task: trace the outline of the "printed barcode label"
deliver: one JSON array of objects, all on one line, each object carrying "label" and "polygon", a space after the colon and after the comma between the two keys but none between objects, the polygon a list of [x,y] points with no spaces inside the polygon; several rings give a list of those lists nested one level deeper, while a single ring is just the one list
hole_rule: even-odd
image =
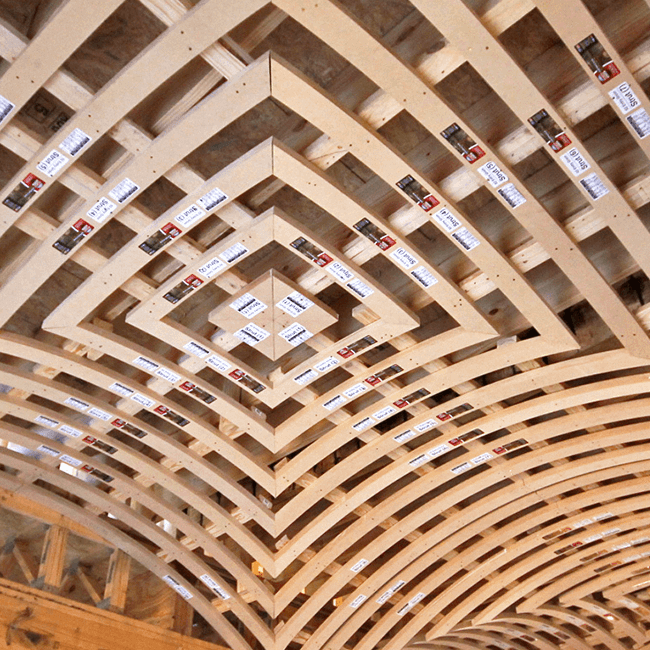
[{"label": "printed barcode label", "polygon": [[508,177],[493,161],[489,161],[478,168],[478,172],[489,182],[492,187],[496,188],[508,181]]},{"label": "printed barcode label", "polygon": [[7,99],[4,96],[0,95],[0,125],[6,119],[15,107],[15,105]]},{"label": "printed barcode label", "polygon": [[390,405],[383,408],[372,414],[375,419],[380,420],[385,418],[397,412],[397,409]]},{"label": "printed barcode label", "polygon": [[59,146],[65,152],[74,157],[78,153],[91,142],[91,137],[84,132],[80,128],[75,128],[61,143]]},{"label": "printed barcode label", "polygon": [[208,574],[204,574],[200,576],[200,580],[210,589],[223,600],[226,600],[230,598],[230,595],[212,578]]},{"label": "printed barcode label", "polygon": [[497,191],[502,197],[513,209],[518,207],[527,201],[523,196],[512,183],[510,183]]},{"label": "printed barcode label", "polygon": [[250,294],[246,293],[231,303],[230,302],[230,307],[247,318],[252,318],[266,309],[267,305]]},{"label": "printed barcode label", "polygon": [[109,192],[109,196],[120,203],[124,203],[127,199],[139,190],[139,186],[129,179],[127,177],[122,181]]},{"label": "printed barcode label", "polygon": [[584,172],[590,169],[590,165],[577,148],[573,147],[572,149],[560,156],[560,158],[564,164],[571,172],[575,177],[579,176]]},{"label": "printed barcode label", "polygon": [[350,607],[355,609],[359,607],[367,598],[367,596],[363,595],[359,595],[350,603]]},{"label": "printed barcode label", "polygon": [[209,211],[211,210],[224,201],[228,199],[227,195],[217,188],[214,188],[196,201],[201,205],[204,210]]},{"label": "printed barcode label", "polygon": [[114,212],[117,207],[113,202],[102,196],[87,213],[88,216],[97,222],[100,223],[104,222],[107,217]]},{"label": "printed barcode label", "polygon": [[133,360],[134,364],[152,373],[159,368],[159,364],[156,363],[142,356],[140,356]]},{"label": "printed barcode label", "polygon": [[593,521],[590,517],[581,521],[577,522],[573,524],[573,528],[576,528],[585,527],[593,523]]},{"label": "printed barcode label", "polygon": [[362,420],[352,426],[353,429],[359,432],[363,431],[369,428],[374,424],[375,420],[368,416]]},{"label": "printed barcode label", "polygon": [[189,341],[182,347],[186,350],[192,354],[200,358],[205,358],[209,354],[209,350],[201,346],[193,341]]},{"label": "printed barcode label", "polygon": [[294,378],[294,381],[300,385],[306,385],[318,377],[318,373],[311,369],[309,369]]},{"label": "printed barcode label", "polygon": [[418,467],[424,464],[428,461],[427,455],[426,454],[422,454],[409,461],[408,464],[413,467]]},{"label": "printed barcode label", "polygon": [[438,422],[433,419],[429,419],[413,427],[419,432],[424,432],[428,430],[437,426]]},{"label": "printed barcode label", "polygon": [[231,368],[231,364],[226,361],[222,358],[216,355],[212,355],[207,358],[206,362],[217,370],[221,372],[227,372]]},{"label": "printed barcode label", "polygon": [[314,334],[298,323],[293,323],[278,333],[280,337],[287,341],[291,345],[295,347],[313,337]]},{"label": "printed barcode label", "polygon": [[471,462],[475,465],[481,464],[494,457],[493,456],[490,452],[486,452],[476,457],[471,459]]},{"label": "printed barcode label", "polygon": [[192,204],[183,211],[174,217],[174,220],[184,227],[188,228],[192,226],[206,214],[205,211],[200,208],[195,204]]},{"label": "printed barcode label", "polygon": [[326,267],[327,271],[339,280],[344,283],[351,281],[354,277],[351,271],[339,262],[333,262]]},{"label": "printed barcode label", "polygon": [[427,451],[426,453],[429,459],[433,459],[439,456],[451,448],[447,444],[443,443]]},{"label": "printed barcode label", "polygon": [[62,425],[61,425],[58,430],[69,436],[74,438],[78,438],[84,435],[82,432],[68,425]]},{"label": "printed barcode label", "polygon": [[237,259],[247,254],[249,251],[243,244],[239,243],[235,243],[220,254],[220,257],[229,264],[233,263]]},{"label": "printed barcode label", "polygon": [[418,260],[402,247],[399,247],[389,255],[399,263],[402,267],[406,269],[410,269],[418,263]]},{"label": "printed barcode label", "polygon": [[352,399],[364,392],[368,389],[367,385],[362,383],[358,383],[347,389],[342,392],[347,398]]},{"label": "printed barcode label", "polygon": [[621,529],[618,527],[614,527],[614,528],[603,531],[602,534],[603,536],[607,536],[615,534],[621,532]]},{"label": "printed barcode label", "polygon": [[222,261],[217,258],[213,258],[213,259],[197,269],[197,272],[203,276],[208,279],[212,278],[225,268],[226,268],[226,264]]},{"label": "printed barcode label", "polygon": [[69,397],[63,402],[66,404],[78,410],[85,411],[91,406],[89,404],[83,401],[73,397]]},{"label": "printed barcode label", "polygon": [[160,367],[155,371],[155,375],[171,383],[177,383],[181,378],[181,376],[166,368]]},{"label": "printed barcode label", "polygon": [[598,514],[593,516],[594,521],[598,522],[606,519],[611,518],[615,515],[609,512],[605,512],[605,513]]},{"label": "printed barcode label", "polygon": [[327,401],[323,404],[324,408],[331,411],[338,408],[347,401],[344,396],[339,394]]},{"label": "printed barcode label", "polygon": [[609,92],[609,95],[624,115],[628,113],[632,110],[640,106],[640,101],[634,92],[630,87],[628,83],[624,82]]},{"label": "printed barcode label", "polygon": [[369,564],[369,560],[365,559],[360,559],[358,562],[353,565],[350,569],[352,572],[357,573],[359,572]]},{"label": "printed barcode label", "polygon": [[272,509],[273,505],[273,503],[267,498],[263,495],[259,494],[259,498],[262,504],[269,509]]},{"label": "printed barcode label", "polygon": [[180,596],[186,600],[190,600],[193,596],[191,592],[181,585],[170,575],[166,575],[161,579],[165,582],[177,592]]},{"label": "printed barcode label", "polygon": [[420,266],[416,269],[411,271],[411,275],[421,283],[425,288],[429,288],[434,285],[438,282],[437,278],[431,273],[423,266]]},{"label": "printed barcode label", "polygon": [[338,360],[333,357],[329,357],[315,364],[314,363],[314,367],[317,371],[321,372],[325,372],[330,369],[340,364],[339,363]]},{"label": "printed barcode label", "polygon": [[87,411],[87,414],[91,416],[101,420],[106,421],[110,420],[112,416],[108,413],[98,408],[94,407]]},{"label": "printed barcode label", "polygon": [[418,592],[409,602],[408,604],[412,607],[418,603],[425,598],[426,594],[422,592]]},{"label": "printed barcode label", "polygon": [[68,455],[63,454],[60,458],[60,461],[65,463],[74,467],[78,467],[82,465],[83,463],[82,461],[74,458]]},{"label": "printed barcode label", "polygon": [[480,241],[471,233],[464,227],[452,234],[452,236],[466,251],[470,251],[479,245]]},{"label": "printed barcode label", "polygon": [[275,305],[286,313],[294,317],[298,316],[312,306],[313,302],[298,292],[293,292]]},{"label": "printed barcode label", "polygon": [[389,598],[403,587],[407,583],[400,579],[397,583],[388,589],[377,599],[376,603],[382,604],[386,602]]},{"label": "printed barcode label", "polygon": [[472,467],[470,463],[469,462],[465,462],[459,465],[458,465],[450,470],[451,472],[455,474],[459,474],[463,473],[467,471]]},{"label": "printed barcode label", "polygon": [[43,415],[39,415],[33,420],[36,422],[52,428],[57,428],[60,422],[52,418]]},{"label": "printed barcode label", "polygon": [[626,118],[628,122],[636,132],[640,139],[643,139],[649,135],[650,135],[650,117],[646,111],[642,108]]},{"label": "printed barcode label", "polygon": [[351,281],[345,285],[362,298],[366,298],[374,293],[374,290],[360,280],[356,278]]},{"label": "printed barcode label", "polygon": [[415,431],[409,429],[393,437],[393,440],[401,444],[411,439],[417,435]]},{"label": "printed barcode label", "polygon": [[46,445],[42,444],[38,447],[37,446],[37,451],[39,451],[48,455],[52,457],[58,457],[60,453],[60,452]]},{"label": "printed barcode label", "polygon": [[580,183],[588,193],[592,199],[597,200],[610,192],[595,172],[593,173],[580,180]]},{"label": "printed barcode label", "polygon": [[136,393],[130,398],[134,401],[148,408],[152,408],[156,404],[155,400],[153,400],[139,393]]},{"label": "printed barcode label", "polygon": [[115,382],[109,386],[109,390],[111,390],[116,393],[125,397],[131,396],[135,391],[131,389],[118,382]]},{"label": "printed barcode label", "polygon": [[234,333],[234,336],[241,340],[249,345],[254,346],[263,341],[271,334],[253,323],[250,323]]},{"label": "printed barcode label", "polygon": [[53,149],[41,162],[37,163],[37,169],[50,177],[52,177],[67,163],[69,159],[58,151]]},{"label": "printed barcode label", "polygon": [[461,226],[461,222],[455,217],[451,211],[446,208],[442,208],[442,209],[435,213],[433,215],[434,220],[442,226],[444,230],[450,233],[457,229],[457,228]]}]

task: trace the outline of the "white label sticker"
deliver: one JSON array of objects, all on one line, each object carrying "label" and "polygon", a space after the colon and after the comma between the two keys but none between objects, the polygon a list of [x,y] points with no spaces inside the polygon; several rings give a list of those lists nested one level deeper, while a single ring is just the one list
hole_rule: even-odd
[{"label": "white label sticker", "polygon": [[293,323],[278,333],[280,337],[287,341],[291,345],[295,347],[313,337],[313,333],[312,333],[304,327],[298,323]]},{"label": "white label sticker", "polygon": [[367,598],[367,596],[363,595],[359,595],[350,603],[350,607],[354,609],[358,608]]},{"label": "white label sticker", "polygon": [[373,294],[374,290],[357,278],[356,278],[346,284],[346,286],[363,299]]},{"label": "white label sticker", "polygon": [[390,597],[401,589],[406,583],[406,582],[400,579],[397,583],[388,589],[377,599],[376,603],[382,604],[386,602]]},{"label": "white label sticker", "polygon": [[445,443],[439,445],[430,449],[426,453],[429,459],[433,459],[439,456],[451,448]]},{"label": "white label sticker", "polygon": [[419,432],[423,432],[435,427],[439,424],[435,419],[429,419],[413,427]]},{"label": "white label sticker", "polygon": [[605,513],[598,514],[593,516],[594,521],[598,522],[604,520],[614,517],[613,513],[607,512],[603,512]]},{"label": "white label sticker", "polygon": [[603,535],[599,533],[590,536],[586,538],[582,541],[586,544],[590,543],[597,540],[602,539]]},{"label": "white label sticker", "polygon": [[254,323],[250,323],[234,333],[234,336],[251,346],[255,346],[266,339],[271,334]]},{"label": "white label sticker", "polygon": [[211,210],[224,201],[228,199],[227,195],[217,188],[214,188],[196,201],[201,205],[204,210],[209,211]]},{"label": "white label sticker", "polygon": [[344,396],[339,394],[324,403],[323,407],[330,411],[334,410],[338,408],[347,401]]},{"label": "white label sticker", "polygon": [[486,453],[481,454],[478,456],[471,459],[471,461],[474,465],[478,465],[483,463],[493,458],[492,454],[488,452],[484,452]]},{"label": "white label sticker", "polygon": [[361,559],[351,567],[350,568],[351,572],[357,573],[359,572],[369,564],[369,560],[365,559]]},{"label": "white label sticker", "polygon": [[267,308],[267,305],[253,296],[249,293],[247,293],[230,303],[230,307],[245,317],[250,319],[263,311]]},{"label": "white label sticker", "polygon": [[220,254],[220,256],[223,260],[229,264],[231,264],[241,257],[247,254],[250,251],[243,244],[239,243],[235,243]]},{"label": "white label sticker", "polygon": [[399,247],[389,255],[401,265],[401,266],[407,270],[418,264],[418,260],[402,247]]},{"label": "white label sticker", "polygon": [[619,527],[616,527],[612,528],[602,532],[603,537],[615,534],[621,532],[621,530]]},{"label": "white label sticker", "polygon": [[411,439],[417,435],[415,431],[409,429],[399,434],[394,436],[393,435],[393,440],[401,444]]},{"label": "white label sticker", "polygon": [[67,425],[62,425],[61,425],[58,430],[69,436],[74,438],[78,438],[84,436],[83,432],[79,431],[79,430]]},{"label": "white label sticker", "polygon": [[48,455],[52,457],[58,457],[60,453],[60,452],[46,445],[42,444],[38,447],[37,446],[37,451],[39,451]]},{"label": "white label sticker", "polygon": [[189,228],[192,226],[206,214],[204,210],[203,210],[195,204],[193,204],[174,217],[174,220],[184,227]]},{"label": "white label sticker", "polygon": [[226,600],[230,598],[230,595],[212,578],[208,574],[204,574],[200,576],[200,580],[210,589],[223,600]]},{"label": "white label sticker", "polygon": [[642,108],[626,118],[630,125],[642,140],[650,134],[650,117],[644,108]]},{"label": "white label sticker", "polygon": [[527,201],[524,197],[511,182],[502,188],[498,190],[498,192],[509,206],[514,209],[525,203]]},{"label": "white label sticker", "polygon": [[471,469],[472,465],[469,462],[465,462],[459,465],[458,465],[450,470],[452,473],[456,474],[460,474],[465,472]]},{"label": "white label sticker", "polygon": [[383,408],[372,414],[375,419],[380,420],[385,418],[397,412],[397,409],[390,405]]},{"label": "white label sticker", "polygon": [[7,99],[4,96],[0,95],[0,125],[6,119],[15,107],[15,105]]},{"label": "white label sticker", "polygon": [[262,504],[269,509],[272,509],[273,505],[273,503],[267,498],[263,495],[261,494],[260,493],[259,498]]},{"label": "white label sticker", "polygon": [[200,358],[205,358],[209,353],[210,351],[193,341],[189,341],[182,347],[186,350],[192,354]]},{"label": "white label sticker", "polygon": [[111,419],[112,416],[108,413],[98,408],[94,407],[87,411],[87,414],[103,421],[107,421]]},{"label": "white label sticker", "polygon": [[133,364],[134,364],[152,373],[159,368],[159,364],[156,363],[151,360],[146,358],[142,356],[140,356],[133,360]]},{"label": "white label sticker", "polygon": [[197,269],[197,272],[206,278],[210,279],[226,268],[226,264],[222,261],[215,257],[202,266]]},{"label": "white label sticker", "polygon": [[412,607],[421,601],[425,598],[426,594],[422,592],[418,592],[409,602],[408,604]]},{"label": "white label sticker", "polygon": [[159,377],[171,383],[177,383],[181,378],[181,376],[174,372],[164,367],[161,367],[156,370],[154,374]]},{"label": "white label sticker", "polygon": [[109,192],[109,196],[119,203],[123,203],[140,189],[140,187],[128,178],[126,178],[119,183]]},{"label": "white label sticker", "polygon": [[461,247],[467,251],[471,250],[478,246],[480,242],[475,236],[464,227],[462,227],[451,236],[461,245]]},{"label": "white label sticker", "polygon": [[351,271],[346,267],[340,263],[335,261],[328,265],[326,268],[327,271],[339,280],[344,283],[351,281],[354,277]]},{"label": "white label sticker", "polygon": [[575,177],[579,176],[591,167],[587,160],[583,156],[579,150],[574,146],[572,149],[560,156],[561,159],[564,164]]},{"label": "white label sticker", "polygon": [[233,366],[222,358],[216,355],[210,355],[206,360],[207,364],[213,367],[217,370],[221,372],[226,372]]},{"label": "white label sticker", "polygon": [[52,428],[55,428],[59,426],[60,422],[52,418],[43,415],[39,415],[33,420],[36,422]]},{"label": "white label sticker", "polygon": [[415,458],[411,460],[410,460],[408,464],[413,467],[418,467],[428,462],[428,458],[426,454],[421,454]]},{"label": "white label sticker", "polygon": [[80,129],[76,127],[61,143],[59,146],[65,152],[74,157],[76,155],[91,142],[91,137]]},{"label": "white label sticker", "polygon": [[90,406],[89,404],[83,401],[73,397],[68,397],[64,402],[65,404],[74,408],[78,410],[83,411],[87,410]]},{"label": "white label sticker", "polygon": [[37,165],[37,169],[50,177],[52,177],[67,163],[69,159],[57,150],[53,150],[40,162]]},{"label": "white label sticker", "polygon": [[276,304],[276,307],[280,308],[286,313],[294,317],[296,317],[301,314],[314,304],[313,302],[299,292],[293,292]]},{"label": "white label sticker", "polygon": [[375,420],[371,417],[368,416],[363,419],[352,426],[352,428],[358,432],[361,432],[369,428],[374,424]]},{"label": "white label sticker", "polygon": [[452,232],[462,225],[460,221],[455,217],[451,211],[446,208],[442,208],[442,209],[432,215],[434,220],[442,226],[444,230],[450,233]]},{"label": "white label sticker", "polygon": [[91,218],[98,223],[103,223],[109,215],[113,213],[117,207],[115,203],[104,197],[101,197],[87,213],[87,216]]},{"label": "white label sticker", "polygon": [[338,360],[333,357],[329,357],[315,364],[314,363],[314,367],[317,371],[321,372],[325,372],[330,369],[340,364],[339,363]]},{"label": "white label sticker", "polygon": [[300,385],[305,385],[316,379],[318,377],[318,373],[311,369],[309,369],[294,378],[294,381]]},{"label": "white label sticker", "polygon": [[169,575],[165,575],[162,579],[179,594],[182,598],[186,600],[190,600],[193,596],[191,592],[177,582],[174,578]]},{"label": "white label sticker", "polygon": [[572,527],[575,528],[573,529],[578,528],[585,527],[593,523],[593,521],[590,517],[586,519],[574,523]]},{"label": "white label sticker", "polygon": [[624,115],[641,105],[641,104],[638,98],[627,82],[624,82],[619,85],[609,92],[609,95]]},{"label": "white label sticker", "polygon": [[423,266],[419,266],[418,268],[411,271],[411,275],[422,284],[425,288],[429,288],[434,285],[438,282],[437,278],[431,273]]},{"label": "white label sticker", "polygon": [[65,454],[60,456],[60,461],[65,463],[74,467],[78,467],[82,465],[83,461],[79,460],[68,455]]},{"label": "white label sticker", "polygon": [[608,189],[601,180],[596,173],[593,173],[580,180],[580,184],[582,185],[593,200],[597,200],[609,193]]},{"label": "white label sticker", "polygon": [[118,382],[115,382],[108,387],[108,388],[114,392],[124,397],[128,397],[134,393],[134,391],[128,387]]},{"label": "white label sticker", "polygon": [[358,383],[343,391],[343,394],[350,399],[352,399],[368,390],[368,386],[363,383]]},{"label": "white label sticker", "polygon": [[509,180],[507,175],[492,161],[489,161],[478,168],[478,172],[487,180],[492,187],[496,188]]}]

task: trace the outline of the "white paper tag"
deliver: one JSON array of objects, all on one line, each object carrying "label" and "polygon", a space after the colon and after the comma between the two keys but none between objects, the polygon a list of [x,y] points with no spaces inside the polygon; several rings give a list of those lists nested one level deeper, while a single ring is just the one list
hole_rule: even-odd
[{"label": "white paper tag", "polygon": [[277,303],[276,306],[293,317],[296,317],[304,312],[315,304],[305,296],[298,292],[292,292],[292,293]]},{"label": "white paper tag", "polygon": [[452,238],[456,240],[460,244],[462,248],[468,251],[472,250],[480,244],[480,241],[470,232],[464,226],[452,234]]},{"label": "white paper tag", "polygon": [[353,565],[350,569],[352,572],[357,573],[359,572],[369,564],[369,560],[365,559],[361,559]]},{"label": "white paper tag", "polygon": [[313,365],[315,369],[320,372],[325,372],[330,369],[340,364],[337,359],[333,357],[328,357],[317,363]]},{"label": "white paper tag", "polygon": [[251,346],[255,346],[266,339],[271,334],[254,323],[250,323],[245,326],[234,333],[234,336]]},{"label": "white paper tag", "polygon": [[222,358],[216,355],[211,355],[206,359],[206,363],[213,367],[220,372],[225,373],[233,366]]},{"label": "white paper tag", "polygon": [[527,201],[524,197],[511,182],[502,188],[498,190],[498,192],[509,206],[514,209],[525,203]]},{"label": "white paper tag", "polygon": [[203,347],[197,343],[193,341],[189,341],[182,347],[187,351],[196,356],[200,358],[205,358],[209,354],[209,350]]},{"label": "white paper tag", "polygon": [[330,399],[323,404],[323,407],[330,411],[337,409],[347,401],[346,398],[339,394]]},{"label": "white paper tag", "polygon": [[346,267],[340,263],[335,261],[326,266],[326,270],[335,277],[339,280],[344,283],[348,282],[354,278],[354,276],[350,270]]},{"label": "white paper tag", "polygon": [[79,399],[72,397],[68,397],[64,402],[65,404],[74,408],[81,411],[86,411],[91,405]]},{"label": "white paper tag", "polygon": [[579,176],[591,167],[587,160],[583,156],[579,150],[575,147],[574,147],[559,157],[564,164],[571,172],[575,177]]},{"label": "white paper tag", "polygon": [[170,575],[165,575],[162,579],[171,587],[183,598],[186,600],[190,600],[193,596],[191,592],[181,585]]},{"label": "white paper tag", "polygon": [[130,397],[135,391],[124,385],[118,382],[115,382],[108,387],[108,389],[124,397]]},{"label": "white paper tag", "polygon": [[358,608],[367,598],[368,597],[362,594],[358,596],[350,603],[350,607],[354,609]]},{"label": "white paper tag", "polygon": [[58,430],[69,436],[74,438],[78,438],[84,436],[83,432],[68,425],[62,425],[61,425]]},{"label": "white paper tag", "polygon": [[625,115],[642,104],[627,82],[623,82],[608,93],[618,108]]},{"label": "white paper tag", "polygon": [[355,278],[346,284],[346,286],[363,299],[373,294],[374,290],[357,278]]},{"label": "white paper tag", "polygon": [[69,159],[57,150],[52,150],[42,161],[37,164],[37,169],[50,177],[52,177],[67,163]]},{"label": "white paper tag", "polygon": [[94,407],[87,410],[87,414],[95,418],[99,419],[103,421],[109,421],[112,417],[110,414],[98,408]]},{"label": "white paper tag", "polygon": [[393,440],[401,444],[411,439],[417,435],[417,433],[410,429],[408,429],[403,432],[394,436],[393,435]]},{"label": "white paper tag", "polygon": [[640,138],[643,139],[649,135],[650,135],[650,117],[644,108],[642,108],[626,118],[628,122]]},{"label": "white paper tag", "polygon": [[229,264],[231,264],[241,257],[247,254],[250,251],[243,244],[239,243],[235,243],[220,254],[220,256],[223,260]]},{"label": "white paper tag", "polygon": [[181,380],[181,376],[174,372],[164,367],[161,367],[156,370],[154,374],[159,377],[173,384]]},{"label": "white paper tag", "polygon": [[229,198],[227,195],[217,188],[214,188],[200,198],[197,201],[205,211],[210,211],[218,205]]},{"label": "white paper tag", "polygon": [[212,578],[208,574],[204,574],[200,576],[200,580],[211,590],[223,600],[226,600],[230,598],[230,595]]},{"label": "white paper tag", "polygon": [[309,369],[294,378],[294,381],[300,385],[305,385],[316,379],[318,377],[318,373],[311,369]]},{"label": "white paper tag", "polygon": [[397,412],[397,409],[390,405],[383,408],[372,414],[375,419],[380,420],[385,418]]},{"label": "white paper tag", "polygon": [[52,418],[43,415],[39,415],[33,420],[37,423],[44,425],[48,427],[55,428],[59,426],[60,422]]},{"label": "white paper tag", "polygon": [[203,210],[195,204],[193,204],[174,217],[175,221],[186,228],[190,228],[206,214],[204,210]]},{"label": "white paper tag", "polygon": [[140,356],[133,360],[133,364],[138,366],[152,373],[159,368],[159,364],[156,363],[142,356]]},{"label": "white paper tag", "polygon": [[438,282],[437,278],[431,273],[423,266],[418,267],[410,272],[413,277],[422,285],[426,288],[429,288],[434,285]]},{"label": "white paper tag", "polygon": [[15,104],[14,104],[4,97],[5,96],[0,95],[0,125],[6,119],[13,110],[15,108]]},{"label": "white paper tag", "polygon": [[398,247],[396,250],[390,253],[390,257],[397,261],[401,266],[407,270],[418,264],[418,260],[402,247]]},{"label": "white paper tag", "polygon": [[597,514],[593,516],[594,521],[596,522],[608,519],[614,517],[613,513],[607,512],[603,513]]},{"label": "white paper tag", "polygon": [[53,448],[43,444],[41,444],[38,448],[37,446],[37,451],[44,453],[52,457],[58,457],[60,454],[60,452]]},{"label": "white paper tag", "polygon": [[396,584],[386,590],[376,601],[377,603],[382,604],[386,602],[390,597],[401,589],[406,583],[405,581],[399,580]]},{"label": "white paper tag", "polygon": [[436,446],[427,451],[426,453],[429,459],[433,459],[441,455],[451,448],[445,443]]},{"label": "white paper tag", "polygon": [[408,464],[413,467],[419,467],[427,462],[428,462],[428,458],[426,454],[422,454],[409,461]]},{"label": "white paper tag", "polygon": [[65,152],[74,157],[76,155],[91,142],[92,138],[87,134],[77,127],[60,143],[59,147]]},{"label": "white paper tag", "polygon": [[450,233],[452,232],[462,225],[460,221],[455,217],[451,211],[446,208],[442,208],[442,209],[432,215],[434,220],[441,225],[443,229]]},{"label": "white paper tag", "polygon": [[474,465],[478,465],[483,463],[493,458],[492,454],[488,452],[484,452],[486,453],[481,454],[478,456],[471,459],[471,461]]},{"label": "white paper tag", "polygon": [[507,175],[501,170],[497,164],[491,161],[489,161],[478,168],[478,172],[487,180],[492,187],[496,188],[509,180]]},{"label": "white paper tag", "polygon": [[580,183],[584,188],[593,200],[597,200],[609,193],[608,189],[601,180],[596,173],[593,173],[580,180]]},{"label": "white paper tag", "polygon": [[98,223],[103,223],[109,215],[113,213],[117,207],[113,202],[102,196],[86,214],[91,218]]},{"label": "white paper tag", "polygon": [[433,419],[429,419],[413,427],[419,432],[424,432],[428,430],[437,426],[438,422]]},{"label": "white paper tag", "polygon": [[371,427],[376,421],[371,417],[368,416],[363,419],[352,426],[353,429],[358,432],[361,432]]},{"label": "white paper tag", "polygon": [[210,279],[226,268],[226,264],[222,261],[215,257],[197,269],[197,273],[198,273],[208,279]]},{"label": "white paper tag", "polygon": [[298,323],[293,323],[278,333],[280,337],[287,341],[291,346],[296,347],[306,341],[313,337],[313,334],[303,326]]},{"label": "white paper tag", "polygon": [[247,293],[230,303],[230,307],[245,317],[250,319],[263,311],[267,308],[267,305],[253,296],[249,293]]},{"label": "white paper tag", "polygon": [[450,470],[453,474],[460,474],[465,472],[472,468],[471,464],[469,462],[465,462],[459,465],[458,465]]},{"label": "white paper tag", "polygon": [[83,461],[79,460],[68,455],[65,454],[60,457],[60,461],[65,463],[74,467],[78,467],[82,465]]},{"label": "white paper tag", "polygon": [[109,192],[109,196],[119,203],[123,203],[140,189],[140,187],[128,178],[125,178]]},{"label": "white paper tag", "polygon": [[343,393],[347,398],[352,399],[368,390],[368,386],[363,383],[358,383],[343,391]]},{"label": "white paper tag", "polygon": [[619,527],[615,527],[602,532],[603,537],[615,534],[621,532],[621,530]]}]

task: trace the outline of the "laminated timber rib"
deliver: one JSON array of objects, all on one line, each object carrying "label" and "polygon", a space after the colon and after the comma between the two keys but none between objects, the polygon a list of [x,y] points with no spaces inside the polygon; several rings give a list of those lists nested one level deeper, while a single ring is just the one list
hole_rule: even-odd
[{"label": "laminated timber rib", "polygon": [[639,650],[650,647],[650,104],[650,2],[641,0],[108,0],[0,0],[0,638],[8,646],[70,650],[131,647],[252,650],[555,650]]}]

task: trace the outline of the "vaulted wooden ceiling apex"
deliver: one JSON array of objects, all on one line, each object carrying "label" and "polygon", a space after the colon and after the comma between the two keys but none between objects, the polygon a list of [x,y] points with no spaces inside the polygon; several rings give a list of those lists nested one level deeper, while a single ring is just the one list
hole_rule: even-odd
[{"label": "vaulted wooden ceiling apex", "polygon": [[81,648],[68,630],[86,624],[93,649],[114,625],[116,648],[136,639],[238,650],[555,650],[639,650],[650,645],[650,436],[650,98],[650,1],[644,0],[101,0],[0,0],[0,611],[8,646]]}]

